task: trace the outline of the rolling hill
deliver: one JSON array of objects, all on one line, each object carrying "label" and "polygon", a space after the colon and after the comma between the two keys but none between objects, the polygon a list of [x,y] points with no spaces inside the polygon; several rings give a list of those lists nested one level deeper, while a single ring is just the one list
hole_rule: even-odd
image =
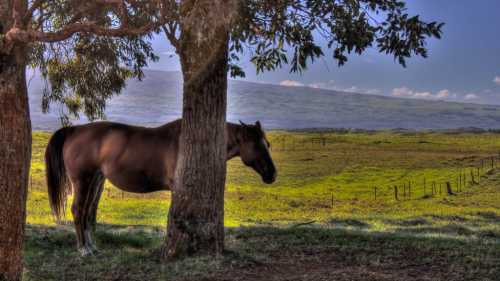
[{"label": "rolling hill", "polygon": [[[229,84],[228,105],[228,120],[233,121],[242,120],[246,122],[261,120],[267,128],[297,129],[306,128],[339,128],[384,129],[398,128],[413,129],[445,129],[471,127],[484,128],[500,128],[500,106],[457,103],[385,97],[381,96],[349,93],[303,87],[289,87],[232,80]],[[130,81],[125,91],[110,101],[106,111],[108,120],[142,125],[153,126],[168,122],[181,116],[182,94],[182,81],[180,73],[147,70],[145,79],[141,82],[134,80]],[[40,100],[43,84],[39,77],[33,77],[29,86],[33,128],[37,130],[52,130],[60,126],[57,106],[53,106],[51,113],[43,114],[40,108]],[[83,119],[77,122],[87,122]]]}]

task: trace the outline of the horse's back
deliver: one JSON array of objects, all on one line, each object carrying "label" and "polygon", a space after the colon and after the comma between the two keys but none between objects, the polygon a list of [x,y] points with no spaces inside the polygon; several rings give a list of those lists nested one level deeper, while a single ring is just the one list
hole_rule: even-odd
[{"label": "horse's back", "polygon": [[174,170],[177,155],[178,131],[176,123],[156,128],[149,128],[133,126],[111,122],[97,122],[76,126],[64,147],[65,160],[68,171],[74,171],[73,176],[77,177],[83,173],[99,170],[107,178],[118,187],[133,192],[144,192],[144,189],[160,189],[169,182]]}]

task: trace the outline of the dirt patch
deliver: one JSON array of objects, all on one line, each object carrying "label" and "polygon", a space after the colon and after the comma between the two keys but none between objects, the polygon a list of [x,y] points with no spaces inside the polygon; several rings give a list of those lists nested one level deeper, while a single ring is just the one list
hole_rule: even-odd
[{"label": "dirt patch", "polygon": [[282,281],[316,280],[321,281],[325,280],[348,281],[358,280],[371,281],[428,280],[465,280],[460,276],[450,271],[445,264],[413,263],[411,257],[416,255],[415,250],[407,249],[404,259],[383,261],[377,260],[356,260],[356,256],[364,256],[368,254],[361,249],[357,252],[345,253],[337,248],[317,248],[306,248],[277,252],[272,255],[272,262],[268,264],[254,268],[236,270],[201,279],[205,281],[227,281],[231,280],[238,281],[255,281],[259,280]]}]

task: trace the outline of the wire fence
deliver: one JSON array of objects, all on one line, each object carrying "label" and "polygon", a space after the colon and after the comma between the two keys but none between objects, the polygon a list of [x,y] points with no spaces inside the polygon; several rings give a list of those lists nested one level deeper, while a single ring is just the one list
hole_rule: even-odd
[{"label": "wire fence", "polygon": [[[368,186],[364,188],[365,191],[352,195],[351,200],[368,199],[378,201],[390,201],[397,202],[410,200],[427,199],[439,197],[454,196],[472,187],[479,186],[485,180],[485,176],[492,173],[500,167],[500,152],[499,154],[481,158],[480,157],[477,165],[457,168],[456,173],[436,179],[429,177],[410,178],[406,175],[404,179],[399,180],[397,184],[378,185]],[[336,187],[337,191],[332,191],[327,195],[323,194],[315,197],[317,201],[328,202],[329,207],[334,208],[338,197],[342,197],[342,190]]]}]

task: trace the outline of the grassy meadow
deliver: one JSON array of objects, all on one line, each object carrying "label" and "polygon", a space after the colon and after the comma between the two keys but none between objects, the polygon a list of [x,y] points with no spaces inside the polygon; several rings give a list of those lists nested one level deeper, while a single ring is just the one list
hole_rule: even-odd
[{"label": "grassy meadow", "polygon": [[[72,225],[56,225],[50,214],[46,192],[43,158],[44,149],[50,133],[34,132],[32,171],[27,213],[26,280],[366,280],[499,280],[500,272],[500,167],[500,134],[480,133],[391,132],[387,131],[358,133],[273,131],[269,133],[273,158],[278,169],[278,179],[273,185],[264,185],[256,173],[242,164],[239,158],[229,161],[225,205],[225,223],[227,227],[227,254],[217,259],[198,257],[163,265],[158,259],[155,251],[162,242],[170,199],[168,191],[142,195],[124,193],[107,183],[98,212],[97,244],[102,250],[97,256],[81,259],[75,249],[75,241]],[[450,183],[454,195],[447,195],[446,182]],[[403,186],[411,186],[411,192],[404,192]],[[497,157],[492,166],[491,159],[482,160],[492,156]],[[398,201],[394,193],[394,186],[398,187]]]}]

